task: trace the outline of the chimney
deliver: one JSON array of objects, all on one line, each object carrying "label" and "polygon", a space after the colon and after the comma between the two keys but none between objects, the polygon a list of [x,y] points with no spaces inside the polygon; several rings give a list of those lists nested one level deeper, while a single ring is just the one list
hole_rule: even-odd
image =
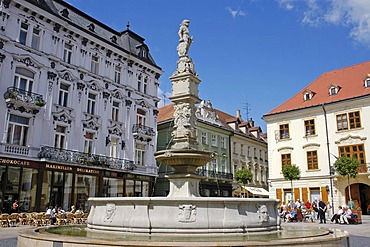
[{"label": "chimney", "polygon": [[237,110],[236,115],[237,118],[241,118],[240,111],[241,110]]},{"label": "chimney", "polygon": [[250,127],[254,127],[254,122],[251,117],[248,121]]}]

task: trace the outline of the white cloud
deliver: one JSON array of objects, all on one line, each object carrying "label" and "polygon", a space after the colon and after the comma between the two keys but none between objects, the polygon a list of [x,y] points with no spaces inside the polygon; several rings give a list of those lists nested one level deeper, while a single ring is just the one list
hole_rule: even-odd
[{"label": "white cloud", "polygon": [[285,9],[287,10],[291,10],[295,8],[294,1],[295,0],[276,0],[280,7]]},{"label": "white cloud", "polygon": [[171,92],[165,92],[159,88],[158,89],[158,94],[157,94],[160,99],[159,104],[158,102],[158,106],[159,108],[169,104],[172,102],[169,99],[170,95],[171,97]]},{"label": "white cloud", "polygon": [[246,16],[246,13],[243,11],[239,9],[235,9],[235,10],[230,7],[225,8],[227,9],[227,10],[232,16],[234,18],[237,16]]},{"label": "white cloud", "polygon": [[[312,26],[318,26],[322,24],[331,24],[346,27],[350,29],[349,35],[352,39],[370,49],[370,5],[369,0],[329,0],[325,1],[317,0],[305,0],[304,2],[292,0],[276,0],[280,7],[289,10],[286,6],[290,4],[300,11],[302,12],[302,23]],[[295,7],[294,3],[300,4],[300,8]]]}]

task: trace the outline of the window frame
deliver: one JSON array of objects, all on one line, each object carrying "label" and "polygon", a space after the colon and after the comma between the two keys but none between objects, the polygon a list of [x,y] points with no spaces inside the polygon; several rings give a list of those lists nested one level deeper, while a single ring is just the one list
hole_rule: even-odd
[{"label": "window frame", "polygon": [[[67,131],[67,127],[62,125],[56,125],[55,130],[54,147],[54,148],[61,149],[65,149],[65,147],[67,135],[66,136]],[[60,130],[65,130],[63,131],[58,131]]]},{"label": "window frame", "polygon": [[[20,89],[20,94],[28,94],[30,95],[32,93],[33,87],[35,80],[35,72],[26,68],[17,66],[15,70],[13,85],[15,88]],[[29,77],[28,75],[20,73],[22,72],[22,70],[28,71],[29,72],[33,74],[33,77]]]},{"label": "window frame", "polygon": [[[27,146],[29,129],[30,129],[30,118],[25,117],[14,114],[9,114],[7,132],[7,138],[6,143],[9,144],[23,146]],[[29,122],[27,123],[23,123],[16,120],[22,120],[20,119],[26,120]],[[19,136],[18,141],[14,141],[17,136]],[[14,118],[12,121],[12,116],[14,116]],[[20,132],[18,134],[14,133],[16,132]]]},{"label": "window frame", "polygon": [[226,149],[226,138],[225,137],[221,137],[221,141],[220,139],[221,144],[221,148]]},{"label": "window frame", "polygon": [[84,153],[91,154],[93,153],[94,145],[95,134],[94,132],[86,131],[84,137]]},{"label": "window frame", "polygon": [[350,112],[337,114],[336,117],[337,131],[343,131],[357,129],[362,128],[361,118],[361,114],[360,111],[352,111]]},{"label": "window frame", "polygon": [[280,124],[279,127],[279,139],[281,140],[288,139],[290,138],[289,127],[289,123],[285,123],[287,124]]},{"label": "window frame", "polygon": [[[338,153],[340,157],[344,155],[348,155],[346,156],[351,157],[355,156],[358,160],[360,164],[361,165],[366,164],[366,154],[364,144],[353,144],[355,145],[350,145],[342,146],[338,147]],[[354,150],[355,149],[357,150]],[[361,149],[363,150],[360,150]]]},{"label": "window frame", "polygon": [[292,160],[291,159],[291,153],[284,153],[286,154],[281,154],[281,163],[282,167],[285,165],[291,164]]},{"label": "window frame", "polygon": [[317,150],[311,150],[306,152],[307,168],[309,170],[318,170],[319,168],[318,159],[318,155]]},{"label": "window frame", "polygon": [[[97,95],[93,93],[89,92],[88,94],[87,103],[87,113],[90,114],[95,115],[96,109],[96,97]],[[92,96],[94,97],[89,97]]]},{"label": "window frame", "polygon": [[95,74],[98,74],[99,72],[99,61],[100,57],[97,55],[92,55],[91,58],[91,72]]},{"label": "window frame", "polygon": [[111,116],[113,121],[114,121],[118,122],[119,120],[120,104],[120,102],[113,100],[112,105],[112,114]]},{"label": "window frame", "polygon": [[304,120],[305,134],[305,136],[309,136],[316,135],[315,126],[315,119],[307,119],[309,120]]},{"label": "window frame", "polygon": [[202,144],[208,145],[207,138],[207,133],[205,132],[201,132],[201,140]]},{"label": "window frame", "polygon": [[146,147],[145,145],[140,143],[136,143],[135,146],[135,166],[136,164],[139,165],[144,165],[145,163],[145,151]]},{"label": "window frame", "polygon": [[[62,106],[67,107],[68,105],[69,96],[70,86],[72,86],[66,83],[61,82],[59,88],[58,104]],[[67,89],[61,87],[65,86]]]},{"label": "window frame", "polygon": [[119,84],[121,83],[122,67],[118,65],[116,65],[115,68],[114,77],[114,81]]},{"label": "window frame", "polygon": [[211,134],[211,146],[216,147],[217,145],[217,136],[215,134]]},{"label": "window frame", "polygon": [[[65,42],[63,48],[63,61],[67,63],[71,64],[72,60],[73,50],[74,47],[73,44]],[[66,47],[69,46],[70,46],[70,48]]]}]

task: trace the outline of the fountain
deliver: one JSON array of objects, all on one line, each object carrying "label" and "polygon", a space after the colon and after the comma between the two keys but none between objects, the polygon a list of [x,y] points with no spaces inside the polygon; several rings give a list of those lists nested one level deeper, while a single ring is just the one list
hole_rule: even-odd
[{"label": "fountain", "polygon": [[[176,172],[168,176],[170,183],[170,191],[168,197],[138,197],[88,198],[91,206],[86,229],[75,226],[67,228],[68,234],[62,232],[65,227],[20,232],[18,240],[18,247],[32,247],[43,242],[43,246],[61,246],[65,243],[73,244],[72,246],[216,246],[252,246],[265,245],[283,246],[294,243],[304,246],[326,242],[327,246],[347,246],[347,235],[342,232],[319,229],[314,229],[310,231],[299,229],[281,230],[278,212],[278,200],[257,198],[221,198],[199,197],[199,182],[202,177],[195,174],[195,169],[206,164],[212,160],[212,152],[197,149],[195,105],[200,102],[198,95],[198,88],[200,81],[195,71],[193,63],[188,54],[189,48],[193,40],[189,35],[189,21],[185,20],[180,25],[179,34],[180,38],[177,50],[179,57],[176,70],[170,78],[172,82],[172,94],[171,99],[174,104],[174,126],[172,134],[174,142],[170,149],[156,152],[156,160],[162,164],[172,166]],[[61,235],[51,234],[61,230]]]}]

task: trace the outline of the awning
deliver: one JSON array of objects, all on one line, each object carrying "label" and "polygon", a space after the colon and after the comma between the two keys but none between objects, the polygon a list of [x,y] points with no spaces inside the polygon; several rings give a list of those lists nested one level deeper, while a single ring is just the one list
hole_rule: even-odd
[{"label": "awning", "polygon": [[266,190],[262,188],[255,187],[241,186],[245,189],[251,193],[257,195],[269,196],[269,192]]}]

